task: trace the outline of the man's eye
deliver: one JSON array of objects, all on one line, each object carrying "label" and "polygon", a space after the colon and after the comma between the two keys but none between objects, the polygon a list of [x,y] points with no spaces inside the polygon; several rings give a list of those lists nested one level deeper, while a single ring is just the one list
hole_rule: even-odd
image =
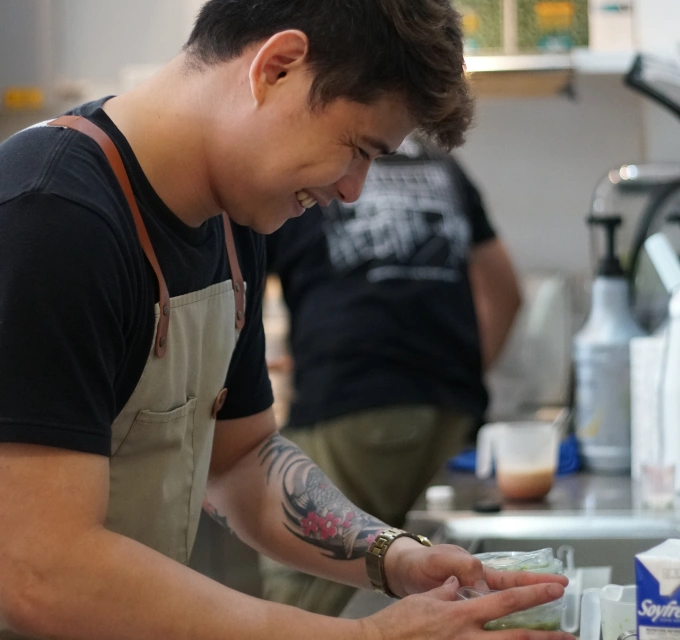
[{"label": "man's eye", "polygon": [[370,160],[370,155],[363,149],[359,147],[357,147],[360,157],[365,160]]}]

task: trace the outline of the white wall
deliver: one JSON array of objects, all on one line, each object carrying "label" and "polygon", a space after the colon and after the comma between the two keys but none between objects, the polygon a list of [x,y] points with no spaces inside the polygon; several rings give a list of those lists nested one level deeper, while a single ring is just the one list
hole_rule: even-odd
[{"label": "white wall", "polygon": [[[636,0],[635,9],[638,47],[643,51],[665,58],[680,60],[680,0]],[[646,138],[646,148],[648,159],[656,161],[680,161],[680,122],[666,111],[647,102],[644,109],[644,119]]]},{"label": "white wall", "polygon": [[[55,47],[53,67],[58,85],[82,85],[87,99],[115,91],[119,84],[121,67],[128,64],[147,65],[164,64],[179,52],[188,35],[202,0],[52,0],[53,32]],[[46,119],[83,100],[75,99],[59,101],[43,111],[0,115],[0,141],[34,122]]]},{"label": "white wall", "polygon": [[573,273],[588,268],[588,239],[584,222],[596,183],[609,169],[622,164],[644,160],[641,100],[622,85],[620,78],[612,76],[581,76],[576,79],[577,99],[573,102],[564,97],[533,99],[482,100],[478,103],[477,124],[459,155],[482,190],[497,227],[510,249],[517,265],[521,270],[538,269],[559,270]]},{"label": "white wall", "polygon": [[645,51],[666,57],[680,57],[680,2],[676,0],[635,0],[634,9],[635,14],[636,34],[639,48]]},{"label": "white wall", "polygon": [[133,63],[163,64],[177,54],[190,31],[191,19],[187,0],[55,0],[57,4],[57,16],[59,33],[58,69],[61,77],[70,80],[86,80],[100,84],[116,82],[121,65]]}]

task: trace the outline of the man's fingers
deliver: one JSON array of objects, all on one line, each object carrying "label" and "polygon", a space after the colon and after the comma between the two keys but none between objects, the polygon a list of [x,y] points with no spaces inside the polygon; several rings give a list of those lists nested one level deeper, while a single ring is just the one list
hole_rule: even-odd
[{"label": "man's fingers", "polygon": [[574,636],[568,633],[559,631],[534,631],[526,629],[510,629],[512,630],[493,631],[493,640],[575,640]]},{"label": "man's fingers", "polygon": [[479,611],[477,619],[485,623],[492,621],[517,611],[522,611],[555,600],[564,594],[564,587],[560,584],[552,583],[524,586],[508,589],[477,598],[471,601]]},{"label": "man's fingers", "polygon": [[485,572],[487,582],[492,590],[500,590],[514,587],[545,583],[556,583],[566,587],[569,582],[566,576],[554,574],[541,574],[528,571],[499,571],[487,568]]}]

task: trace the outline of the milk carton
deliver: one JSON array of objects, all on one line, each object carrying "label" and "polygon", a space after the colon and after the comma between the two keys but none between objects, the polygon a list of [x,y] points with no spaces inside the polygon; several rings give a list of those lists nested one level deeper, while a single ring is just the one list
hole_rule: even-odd
[{"label": "milk carton", "polygon": [[637,627],[639,640],[680,640],[680,539],[669,539],[663,543],[635,556],[635,565],[637,589]]}]

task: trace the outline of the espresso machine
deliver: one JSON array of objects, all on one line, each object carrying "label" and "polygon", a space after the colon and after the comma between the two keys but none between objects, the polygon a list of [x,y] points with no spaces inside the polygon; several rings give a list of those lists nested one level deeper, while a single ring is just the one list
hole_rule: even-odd
[{"label": "espresso machine", "polygon": [[[594,188],[590,216],[624,215],[632,224],[628,225],[628,235],[623,237],[621,256],[630,282],[631,305],[635,320],[647,333],[653,333],[665,323],[667,317],[669,296],[650,260],[643,249],[647,238],[658,232],[665,233],[678,254],[680,252],[680,163],[642,163],[624,165],[610,169]],[[646,54],[639,54],[623,81],[626,85],[680,118],[680,67],[675,63],[662,60]],[[600,252],[591,238],[591,256]]]}]

